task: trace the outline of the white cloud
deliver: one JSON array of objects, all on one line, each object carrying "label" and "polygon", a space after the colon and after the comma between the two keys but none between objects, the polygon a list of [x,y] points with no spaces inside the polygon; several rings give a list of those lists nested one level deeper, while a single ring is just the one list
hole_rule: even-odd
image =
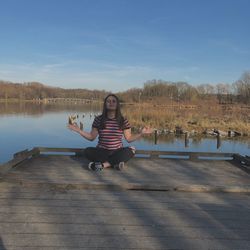
[{"label": "white cloud", "polygon": [[221,48],[225,49],[230,50],[235,53],[241,55],[248,55],[250,54],[250,50],[239,46],[240,45],[237,45],[231,41],[226,39],[211,39],[210,42],[221,49]]},{"label": "white cloud", "polygon": [[[144,77],[150,70],[150,68],[138,66],[119,66],[108,63],[98,63],[90,62],[92,63],[83,62],[80,68],[74,68],[75,63],[74,61],[62,63],[41,65],[27,64],[0,65],[1,69],[0,75],[0,79],[16,82],[38,81],[49,85],[70,88],[79,88],[83,87],[93,89],[105,89],[115,91],[124,90],[133,87],[144,81]],[[86,64],[94,66],[86,70],[85,71],[84,65]]]},{"label": "white cloud", "polygon": [[16,82],[24,82],[35,81],[43,83],[47,85],[56,86],[64,88],[78,88],[99,89],[103,89],[114,92],[124,90],[135,87],[142,87],[147,80],[156,79],[160,79],[172,81],[187,80],[192,79],[199,69],[197,66],[179,67],[159,67],[135,65],[119,65],[108,62],[104,62],[81,60],[69,60],[69,61],[40,65],[36,65],[32,63],[26,64],[0,64],[1,71],[0,72],[0,79]]}]

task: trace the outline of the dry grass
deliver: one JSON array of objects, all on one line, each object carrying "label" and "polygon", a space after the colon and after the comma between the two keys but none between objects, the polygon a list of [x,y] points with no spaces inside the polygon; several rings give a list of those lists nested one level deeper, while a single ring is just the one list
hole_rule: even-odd
[{"label": "dry grass", "polygon": [[195,107],[188,108],[183,105],[172,105],[164,106],[144,104],[139,105],[123,106],[123,113],[134,127],[139,127],[147,125],[159,129],[163,129],[174,130],[176,126],[180,126],[184,129],[189,131],[194,130],[198,132],[202,132],[206,129],[217,129],[225,131],[232,130],[238,131],[250,135],[250,107],[243,107],[234,105],[228,106],[214,105],[208,104],[199,105]]}]

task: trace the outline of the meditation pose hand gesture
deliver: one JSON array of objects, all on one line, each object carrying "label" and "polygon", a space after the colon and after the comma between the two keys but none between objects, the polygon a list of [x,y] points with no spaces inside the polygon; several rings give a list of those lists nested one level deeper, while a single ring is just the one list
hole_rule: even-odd
[{"label": "meditation pose hand gesture", "polygon": [[78,125],[76,124],[78,123],[73,123],[75,124],[68,124],[68,128],[73,131],[80,133],[81,130],[80,129]]},{"label": "meditation pose hand gesture", "polygon": [[153,129],[146,127],[142,128],[139,134],[131,134],[131,127],[128,121],[121,113],[119,100],[117,96],[113,94],[111,94],[106,97],[104,101],[102,114],[96,117],[93,122],[91,131],[89,132],[80,129],[76,123],[69,124],[68,127],[69,129],[78,133],[87,140],[94,141],[99,134],[97,147],[89,147],[85,149],[85,154],[86,158],[90,161],[89,165],[89,169],[97,171],[110,167],[114,167],[115,169],[122,170],[125,162],[126,162],[134,156],[135,152],[135,147],[123,147],[122,140],[123,136],[129,143],[136,140],[145,134],[151,134],[153,131]]},{"label": "meditation pose hand gesture", "polygon": [[147,127],[145,127],[141,130],[141,134],[149,134],[153,133],[154,130],[153,129],[146,126]]}]

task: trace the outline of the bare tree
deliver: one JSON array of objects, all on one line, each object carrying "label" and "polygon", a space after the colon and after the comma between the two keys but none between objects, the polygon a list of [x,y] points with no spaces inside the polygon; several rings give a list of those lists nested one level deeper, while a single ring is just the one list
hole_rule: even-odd
[{"label": "bare tree", "polygon": [[243,73],[239,80],[234,83],[234,88],[238,96],[239,101],[242,101],[244,103],[250,103],[250,71],[247,71]]}]

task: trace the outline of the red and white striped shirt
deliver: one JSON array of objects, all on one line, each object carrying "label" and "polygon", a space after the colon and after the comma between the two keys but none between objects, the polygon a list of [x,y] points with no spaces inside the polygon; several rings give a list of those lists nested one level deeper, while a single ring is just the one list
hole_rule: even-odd
[{"label": "red and white striped shirt", "polygon": [[121,129],[116,119],[114,118],[112,119],[108,118],[105,122],[105,128],[103,129],[100,128],[102,115],[98,115],[94,120],[92,126],[93,127],[98,129],[99,136],[98,141],[97,147],[104,148],[110,150],[115,150],[120,148],[123,147],[122,140],[123,134],[123,130],[125,130],[131,128],[131,127],[127,119],[124,118],[123,128]]}]

